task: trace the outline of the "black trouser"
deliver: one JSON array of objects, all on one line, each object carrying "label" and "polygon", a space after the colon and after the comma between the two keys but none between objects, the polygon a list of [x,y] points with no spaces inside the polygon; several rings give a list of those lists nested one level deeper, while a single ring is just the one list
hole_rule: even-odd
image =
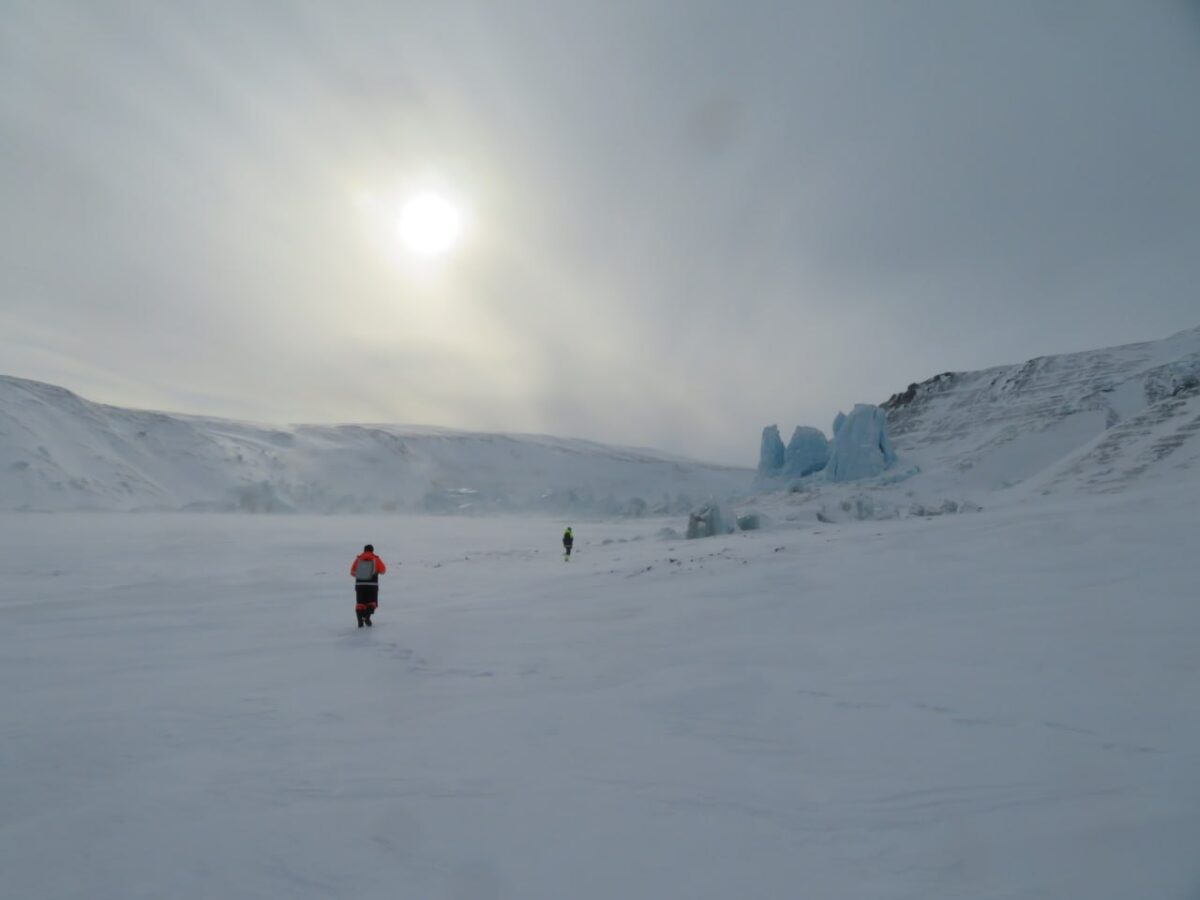
[{"label": "black trouser", "polygon": [[355,607],[357,616],[359,620],[369,619],[377,607],[378,603],[378,584],[373,583],[356,584],[355,591],[356,603]]}]

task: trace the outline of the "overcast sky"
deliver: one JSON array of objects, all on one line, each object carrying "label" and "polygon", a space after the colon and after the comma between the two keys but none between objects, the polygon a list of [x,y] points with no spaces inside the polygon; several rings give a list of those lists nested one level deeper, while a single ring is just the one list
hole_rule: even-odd
[{"label": "overcast sky", "polygon": [[[485,2],[4,2],[0,23],[0,373],[54,382],[101,402],[278,422],[378,421],[578,436],[753,466],[762,425],[828,427],[837,410],[885,397],[937,372],[1019,362],[1032,356],[1152,339],[1200,324],[1200,4],[1187,0],[940,2],[561,0]],[[433,188],[464,210],[467,231],[455,250],[434,260],[411,257],[395,237],[398,208],[407,193]]]}]

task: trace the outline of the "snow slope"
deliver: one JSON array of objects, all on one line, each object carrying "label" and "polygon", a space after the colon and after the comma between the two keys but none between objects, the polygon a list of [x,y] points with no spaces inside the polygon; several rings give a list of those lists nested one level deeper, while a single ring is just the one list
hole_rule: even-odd
[{"label": "snow slope", "polygon": [[[52,900],[259,898],[466,900],[852,898],[856,900],[1046,898],[1194,898],[1200,888],[1200,614],[1191,562],[1200,485],[1196,480],[1113,495],[1057,497],[971,516],[783,528],[680,543],[657,538],[661,519],[577,525],[576,558],[564,564],[556,542],[563,521],[537,518],[0,514],[0,864],[6,896]],[[369,539],[389,563],[375,629],[354,629],[348,568],[355,551]]]},{"label": "snow slope", "polygon": [[385,510],[468,511],[537,509],[610,514],[653,510],[682,512],[710,495],[722,499],[749,486],[752,471],[696,462],[660,453],[543,436],[487,434],[402,426],[296,426],[281,428],[215,419],[132,410],[92,403],[56,386],[0,376],[0,509],[67,510],[180,509],[319,512]]},{"label": "snow slope", "polygon": [[1021,365],[936,376],[887,400],[889,431],[899,455],[933,480],[967,489],[996,489],[1035,479],[1040,489],[1111,490],[1149,473],[1169,479],[1200,462],[1200,440],[1196,436],[1196,397],[1200,395],[1200,331],[1198,327],[1155,342],[1033,359]]},{"label": "snow slope", "polygon": [[1020,365],[938,375],[893,396],[883,404],[898,461],[878,477],[834,486],[821,474],[793,482],[787,492],[767,491],[741,504],[781,521],[836,521],[930,516],[1033,501],[1054,494],[1103,493],[1196,480],[1200,472],[1200,327],[1160,341],[1035,359]]}]

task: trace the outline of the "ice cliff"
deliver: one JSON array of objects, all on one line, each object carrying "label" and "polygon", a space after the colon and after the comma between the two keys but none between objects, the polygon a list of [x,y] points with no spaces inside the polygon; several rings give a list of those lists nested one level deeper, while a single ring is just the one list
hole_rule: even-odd
[{"label": "ice cliff", "polygon": [[886,413],[880,407],[868,404],[857,404],[837,427],[825,473],[829,481],[844,482],[870,478],[880,474],[897,460],[888,438]]},{"label": "ice cliff", "polygon": [[849,415],[839,413],[833,424],[834,437],[831,443],[817,427],[797,426],[786,448],[782,443],[778,427],[774,424],[763,429],[757,480],[761,484],[782,480],[793,481],[822,473],[828,480],[841,482],[873,477],[892,465],[896,458],[887,436],[887,416],[881,408],[867,404],[857,404]]}]

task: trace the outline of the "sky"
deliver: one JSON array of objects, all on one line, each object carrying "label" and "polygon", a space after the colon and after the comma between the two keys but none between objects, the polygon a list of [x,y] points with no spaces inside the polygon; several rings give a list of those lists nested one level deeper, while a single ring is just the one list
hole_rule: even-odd
[{"label": "sky", "polygon": [[[1200,1],[826,2],[607,0],[603,2],[77,2],[6,0],[0,22],[0,373],[51,382],[105,403],[273,422],[386,422],[581,437],[754,466],[763,425],[829,427],[836,411],[886,397],[936,373],[1020,362],[1035,356],[1155,339],[1200,323]],[[438,257],[414,256],[396,236],[404,199],[432,190],[462,214],[462,240]]]}]

